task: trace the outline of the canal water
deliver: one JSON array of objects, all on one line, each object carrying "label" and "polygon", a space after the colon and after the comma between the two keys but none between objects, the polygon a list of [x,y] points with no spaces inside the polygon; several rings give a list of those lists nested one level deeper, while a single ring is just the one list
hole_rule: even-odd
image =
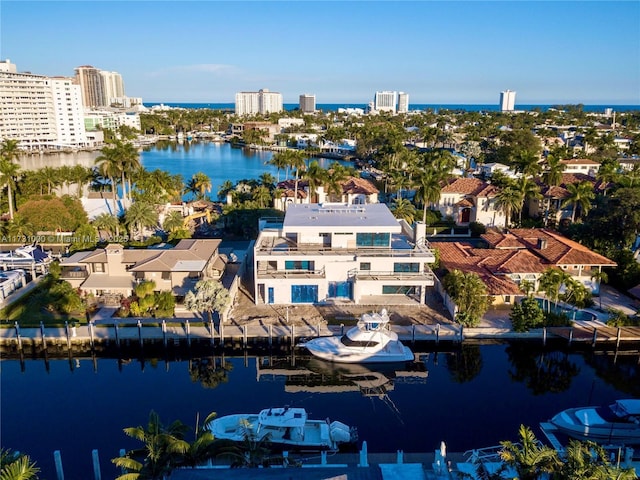
[{"label": "canal water", "polygon": [[29,453],[42,469],[42,478],[55,479],[53,451],[60,450],[67,480],[92,478],[91,450],[98,449],[105,479],[113,478],[117,473],[110,461],[123,448],[134,448],[137,444],[123,434],[124,427],[146,425],[150,410],[157,412],[165,425],[177,419],[191,426],[212,411],[219,415],[256,412],[264,408],[287,405],[307,408],[311,418],[339,420],[358,429],[360,441],[367,440],[370,452],[432,452],[445,440],[449,452],[496,445],[502,440],[516,440],[519,425],[528,425],[542,438],[538,425],[562,409],[582,405],[606,403],[619,398],[640,398],[640,368],[638,353],[625,354],[568,351],[521,342],[509,344],[451,346],[451,350],[435,352],[433,345],[413,346],[419,360],[406,366],[368,367],[358,365],[338,367],[306,356],[251,354],[224,357],[220,354],[173,350],[154,358],[104,358],[3,360],[1,380],[1,446]]},{"label": "canal water", "polygon": [[[275,179],[285,180],[287,171],[281,170],[279,174],[277,169],[268,163],[273,155],[272,151],[262,151],[233,147],[228,143],[220,143],[205,141],[178,142],[162,141],[153,146],[146,147],[140,151],[140,159],[143,166],[148,170],[158,169],[167,171],[172,174],[181,174],[185,183],[197,172],[202,172],[209,176],[213,187],[209,195],[214,202],[221,186],[227,179],[234,183],[243,179],[258,179],[263,172],[271,173]],[[34,170],[48,166],[53,167],[81,165],[87,167],[94,167],[96,158],[102,154],[98,151],[80,151],[82,152],[27,155],[20,159],[20,166],[26,170]],[[328,168],[335,160],[320,158],[316,159],[322,168]],[[339,161],[344,165],[351,165],[352,162]],[[288,178],[293,178],[291,173]]]}]

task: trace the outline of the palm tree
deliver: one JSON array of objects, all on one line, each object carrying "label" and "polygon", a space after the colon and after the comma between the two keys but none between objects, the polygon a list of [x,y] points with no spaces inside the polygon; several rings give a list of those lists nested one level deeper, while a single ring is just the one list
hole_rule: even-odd
[{"label": "palm tree", "polygon": [[16,214],[12,220],[10,220],[7,226],[7,230],[10,236],[15,237],[28,237],[34,235],[34,226],[25,218],[21,214]]},{"label": "palm tree", "polygon": [[229,180],[225,180],[222,184],[218,190],[217,194],[218,200],[223,201],[226,197],[229,192],[233,190],[234,186],[232,182]]},{"label": "palm tree", "polygon": [[635,472],[633,468],[620,468],[612,465],[604,448],[592,441],[579,441],[572,438],[565,450],[562,463],[554,473],[554,478],[563,479],[572,479],[617,480],[632,480],[636,478]]},{"label": "palm tree", "polygon": [[545,183],[550,186],[557,186],[561,184],[562,180],[562,173],[566,167],[566,164],[562,163],[560,157],[551,154],[546,157],[545,171],[544,172]]},{"label": "palm tree", "polygon": [[211,180],[204,172],[198,172],[193,175],[192,179],[197,193],[196,194],[197,198],[201,200],[205,198],[206,193],[210,192],[212,187]]},{"label": "palm tree", "polygon": [[[102,213],[94,218],[91,223],[98,231],[101,234],[101,232],[106,231],[110,237],[116,232],[119,220],[113,216],[107,213]],[[100,234],[100,239],[102,237]]]},{"label": "palm tree", "polygon": [[602,294],[601,290],[602,284],[606,284],[608,281],[608,274],[601,270],[596,270],[592,272],[590,279],[595,281],[598,285],[598,293],[599,297],[600,309],[602,309]]},{"label": "palm tree", "polygon": [[423,215],[422,222],[426,224],[427,210],[429,205],[439,201],[442,186],[441,183],[441,177],[432,167],[426,167],[423,171],[419,172],[415,182],[416,191],[415,196],[415,201],[422,203],[423,209]]},{"label": "palm tree", "polygon": [[327,171],[325,179],[326,193],[331,199],[333,195],[338,198],[338,202],[342,200],[343,192],[343,184],[349,175],[349,171],[342,165],[336,162],[334,162]]},{"label": "palm tree", "polygon": [[396,190],[396,198],[397,200],[401,198],[403,190],[411,188],[413,184],[412,177],[403,170],[394,170],[391,175],[391,182],[393,186]]},{"label": "palm tree", "polygon": [[140,426],[124,428],[125,434],[143,443],[143,447],[128,452],[125,456],[112,459],[112,463],[129,472],[117,477],[117,480],[153,480],[165,478],[171,473],[178,459],[188,451],[190,445],[183,439],[188,427],[177,420],[167,427],[162,425],[158,415],[151,410],[147,427]]},{"label": "palm tree", "polygon": [[308,181],[309,189],[309,194],[310,194],[312,203],[317,203],[317,191],[318,187],[326,182],[328,178],[328,174],[327,170],[323,169],[316,160],[310,161],[310,163],[305,173],[304,174],[304,178]]},{"label": "palm tree", "polygon": [[542,274],[539,279],[538,292],[543,291],[547,300],[547,312],[550,312],[550,301],[553,297],[556,307],[558,302],[561,288],[569,276],[566,272],[556,268],[547,268]]},{"label": "palm tree", "polygon": [[195,286],[195,291],[190,291],[186,294],[184,302],[185,306],[189,311],[196,312],[207,312],[211,324],[213,321],[212,313],[217,311],[220,315],[230,302],[230,298],[228,290],[218,280],[200,280]]},{"label": "palm tree", "polygon": [[525,150],[518,153],[514,161],[515,170],[522,173],[526,177],[533,177],[538,175],[541,171],[541,166],[539,162],[539,156],[535,153]]},{"label": "palm tree", "polygon": [[14,212],[14,203],[13,192],[16,188],[16,178],[20,170],[20,166],[17,162],[19,155],[18,140],[6,139],[0,144],[0,179],[1,185],[7,187],[7,192],[9,208],[9,218],[13,220]]},{"label": "palm tree", "polygon": [[616,181],[619,177],[618,171],[619,169],[619,163],[614,160],[606,160],[601,163],[595,178],[600,181],[603,188],[603,194],[606,196],[610,184]]},{"label": "palm tree", "polygon": [[536,438],[533,432],[528,428],[521,424],[519,431],[519,443],[514,443],[510,441],[504,441],[500,442],[502,447],[500,454],[501,459],[507,464],[515,468],[518,473],[519,480],[536,480],[540,478],[542,474],[548,474],[552,473],[559,467],[560,463],[557,452],[553,448],[542,445]]},{"label": "palm tree", "polygon": [[14,452],[9,449],[0,449],[0,480],[38,480],[38,474],[40,470],[28,455],[18,452]]},{"label": "palm tree", "polygon": [[275,178],[272,174],[268,172],[263,172],[259,177],[260,184],[266,187],[270,190],[272,190],[275,186]]},{"label": "palm tree", "polygon": [[162,225],[163,229],[167,232],[174,232],[184,227],[184,219],[181,212],[176,210],[171,210],[165,218]]},{"label": "palm tree", "polygon": [[131,238],[134,238],[134,229],[138,231],[142,237],[144,228],[156,226],[158,222],[158,215],[154,206],[149,203],[139,201],[131,205],[125,214],[125,222],[129,228]]},{"label": "palm tree", "polygon": [[510,185],[498,191],[496,198],[496,206],[503,211],[505,218],[505,228],[509,228],[509,225],[512,211],[516,210],[522,206],[522,202],[520,193],[517,189]]},{"label": "palm tree", "polygon": [[286,176],[288,180],[288,175],[289,163],[287,157],[286,152],[278,152],[273,155],[268,163],[276,167],[277,169],[277,183],[281,182],[280,181],[280,171],[284,169],[288,172]]},{"label": "palm tree", "polygon": [[516,188],[520,195],[521,200],[520,205],[518,209],[519,215],[519,221],[522,225],[522,213],[524,206],[528,199],[534,199],[541,198],[540,189],[538,185],[529,178],[522,176],[516,183]]},{"label": "palm tree", "polygon": [[270,204],[272,200],[271,192],[266,186],[260,185],[253,190],[252,195],[254,201],[258,204],[259,208],[264,208]]},{"label": "palm tree", "polygon": [[486,312],[490,304],[490,298],[487,293],[487,289],[485,284],[475,272],[463,272],[459,270],[452,270],[443,278],[443,286],[445,290],[454,302],[457,308],[458,312],[455,319],[464,326],[474,327],[479,325],[482,317]]},{"label": "palm tree", "polygon": [[562,203],[562,207],[572,205],[572,223],[575,222],[577,209],[580,208],[581,214],[586,215],[591,208],[591,202],[595,197],[592,183],[586,180],[581,182],[567,185],[566,188],[570,196]]},{"label": "palm tree", "polygon": [[183,453],[177,464],[181,466],[195,467],[201,463],[211,458],[213,455],[214,436],[210,428],[211,423],[216,418],[216,413],[212,411],[205,419],[202,425],[196,426],[196,439],[191,443],[189,443],[188,449]]},{"label": "palm tree", "polygon": [[303,153],[299,151],[288,151],[288,164],[291,169],[295,169],[295,176],[294,199],[294,203],[298,203],[297,202],[298,183],[300,178],[300,173],[303,172],[306,168],[305,158]]},{"label": "palm tree", "polygon": [[124,190],[125,178],[128,188],[129,196],[128,200],[130,204],[132,200],[131,195],[131,178],[141,167],[139,152],[133,144],[129,142],[121,142],[117,141],[116,146],[121,164],[121,171],[123,190],[123,198],[125,198],[126,194]]},{"label": "palm tree", "polygon": [[[121,169],[120,161],[117,150],[109,145],[101,149],[101,155],[96,158],[95,163],[101,176],[108,179],[111,185],[113,206],[112,215],[116,218],[118,214],[117,205],[117,183],[115,179],[120,175]],[[118,236],[118,229],[116,234]]]},{"label": "palm tree", "polygon": [[414,222],[416,213],[416,209],[414,205],[408,199],[404,199],[400,198],[395,200],[391,207],[391,210],[395,218],[404,219],[410,226]]}]

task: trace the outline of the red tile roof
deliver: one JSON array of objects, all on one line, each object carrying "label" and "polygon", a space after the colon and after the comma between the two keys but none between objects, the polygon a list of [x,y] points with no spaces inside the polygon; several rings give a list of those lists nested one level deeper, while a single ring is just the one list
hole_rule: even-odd
[{"label": "red tile roof", "polygon": [[496,195],[497,189],[495,186],[476,178],[465,178],[459,177],[451,180],[441,189],[441,193],[455,193],[465,195],[470,195],[478,197],[491,197]]},{"label": "red tile roof", "polygon": [[589,159],[566,159],[564,160],[560,160],[560,163],[567,165],[600,165],[599,163]]}]

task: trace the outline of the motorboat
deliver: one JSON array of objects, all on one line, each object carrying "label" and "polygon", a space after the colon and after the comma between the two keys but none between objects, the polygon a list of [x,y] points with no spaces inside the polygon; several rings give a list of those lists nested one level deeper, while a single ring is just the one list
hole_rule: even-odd
[{"label": "motorboat", "polygon": [[356,429],[338,421],[320,420],[310,420],[304,408],[279,407],[265,409],[256,414],[233,414],[214,419],[209,427],[215,439],[242,442],[248,439],[258,441],[264,440],[273,444],[296,450],[326,450],[337,451],[340,444],[351,443],[357,441],[357,433]]},{"label": "motorboat", "polygon": [[607,405],[572,408],[564,410],[553,417],[549,423],[559,431],[573,438],[582,439],[588,439],[598,442],[633,444],[640,444],[640,399],[621,399]]},{"label": "motorboat", "polygon": [[48,265],[53,259],[50,253],[43,250],[42,247],[35,244],[26,245],[17,248],[9,252],[0,252],[0,266],[7,267],[29,267],[39,265]]},{"label": "motorboat", "polygon": [[399,341],[397,334],[390,329],[389,314],[384,308],[380,313],[375,312],[363,314],[355,327],[348,330],[345,334],[340,336],[320,337],[312,339],[299,345],[304,347],[315,356],[328,361],[346,363],[366,363],[399,362],[414,361],[414,356],[411,350]]}]

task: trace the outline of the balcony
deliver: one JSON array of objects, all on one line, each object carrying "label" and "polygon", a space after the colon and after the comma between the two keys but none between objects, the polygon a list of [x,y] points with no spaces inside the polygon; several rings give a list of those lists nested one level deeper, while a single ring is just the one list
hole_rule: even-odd
[{"label": "balcony", "polygon": [[257,274],[257,278],[262,279],[267,279],[271,278],[276,279],[302,279],[321,278],[325,278],[325,269],[317,270],[306,270],[300,269],[278,270],[270,268],[265,269],[258,269]]},{"label": "balcony", "polygon": [[400,281],[413,283],[414,282],[424,283],[425,285],[432,286],[435,284],[435,279],[434,275],[431,271],[425,272],[405,272],[383,271],[365,271],[351,270],[349,273],[349,277],[356,280],[367,281]]},{"label": "balcony", "polygon": [[88,274],[87,270],[81,267],[74,267],[70,268],[62,268],[60,276],[61,279],[83,279],[87,278],[89,274]]}]

